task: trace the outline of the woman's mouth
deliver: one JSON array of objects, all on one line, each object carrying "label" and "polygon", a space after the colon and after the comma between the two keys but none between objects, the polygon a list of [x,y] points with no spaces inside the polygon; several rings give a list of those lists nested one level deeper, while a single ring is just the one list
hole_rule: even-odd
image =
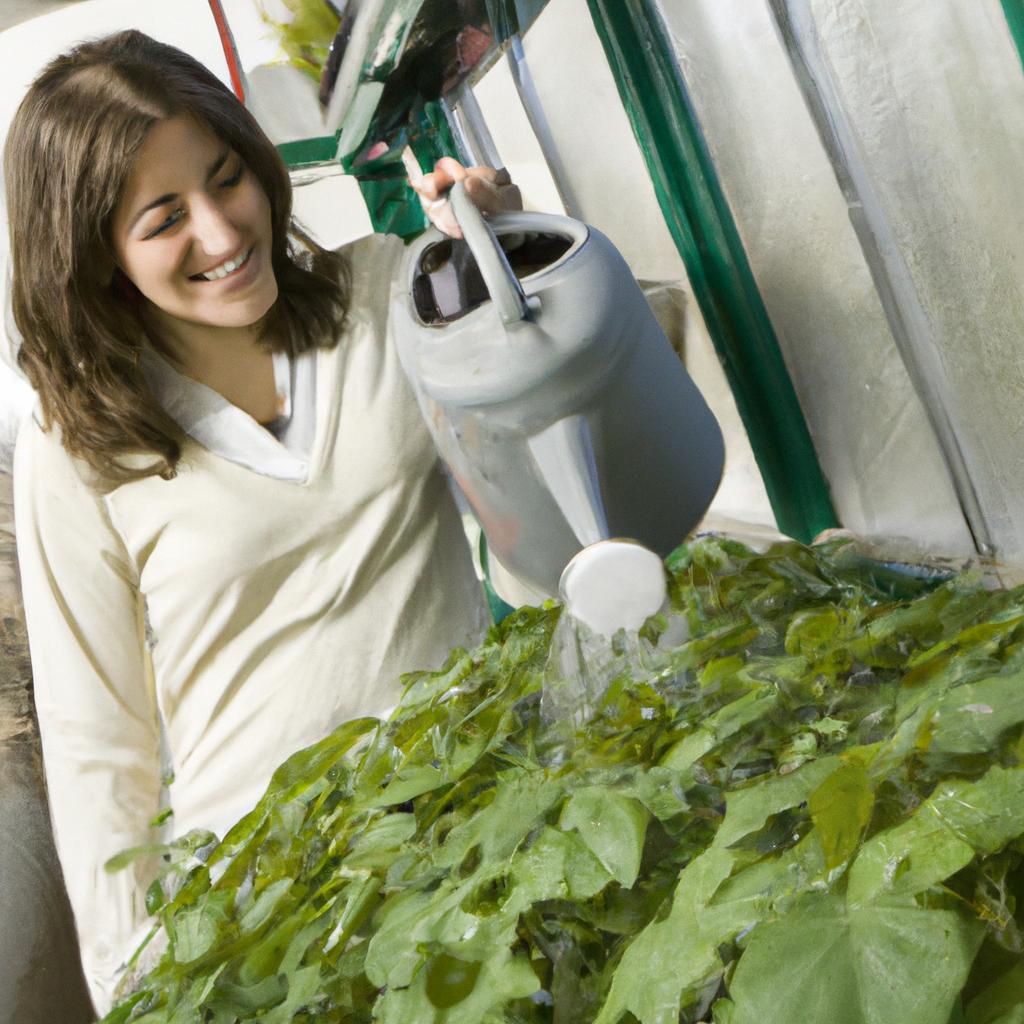
[{"label": "woman's mouth", "polygon": [[254,251],[255,245],[208,271],[190,276],[190,280],[202,283],[220,281],[237,274],[246,267]]}]

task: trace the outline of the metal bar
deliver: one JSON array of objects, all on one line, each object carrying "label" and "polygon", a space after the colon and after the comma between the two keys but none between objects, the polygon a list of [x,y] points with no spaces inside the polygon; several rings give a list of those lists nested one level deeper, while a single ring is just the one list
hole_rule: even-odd
[{"label": "metal bar", "polygon": [[1002,0],[1002,5],[1007,22],[1023,66],[1024,66],[1024,0]]},{"label": "metal bar", "polygon": [[537,140],[566,214],[577,219],[582,219],[579,204],[569,182],[569,177],[534,83],[519,34],[511,38],[507,56],[512,77],[525,113]]},{"label": "metal bar", "polygon": [[248,90],[235,41],[220,0],[208,0],[210,9],[215,22],[227,65],[234,92],[240,102],[245,103]]},{"label": "metal bar", "polygon": [[847,205],[850,217],[897,347],[915,389],[921,399],[941,449],[965,520],[980,554],[991,556],[995,548],[950,414],[945,373],[914,279],[878,196],[818,37],[815,21],[807,0],[769,0],[768,5],[775,25]]},{"label": "metal bar", "polygon": [[469,81],[464,79],[453,92],[442,97],[441,104],[453,136],[462,163],[466,166],[489,166],[497,169],[502,166],[501,159]]},{"label": "metal bar", "polygon": [[828,489],[770,321],[755,282],[654,0],[587,0],[593,19],[616,79],[618,89],[649,170],[665,220],[686,267],[689,279],[731,386],[780,529],[804,541],[837,524]]},{"label": "metal bar", "polygon": [[325,135],[333,135],[338,132],[355,99],[360,83],[362,68],[368,52],[374,40],[377,27],[386,8],[385,0],[361,0],[325,115]]}]

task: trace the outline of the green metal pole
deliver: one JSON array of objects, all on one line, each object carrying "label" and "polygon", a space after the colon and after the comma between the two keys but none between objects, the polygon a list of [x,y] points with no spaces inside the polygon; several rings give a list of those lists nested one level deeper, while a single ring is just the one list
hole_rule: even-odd
[{"label": "green metal pole", "polygon": [[1024,64],[1024,0],[1002,0],[1002,5],[1008,25],[1023,66]]},{"label": "green metal pole", "polygon": [[773,330],[657,10],[651,0],[587,0],[637,141],[646,161],[665,220],[686,267],[689,279],[733,392],[780,529],[805,543],[824,529],[838,525],[824,477]]}]

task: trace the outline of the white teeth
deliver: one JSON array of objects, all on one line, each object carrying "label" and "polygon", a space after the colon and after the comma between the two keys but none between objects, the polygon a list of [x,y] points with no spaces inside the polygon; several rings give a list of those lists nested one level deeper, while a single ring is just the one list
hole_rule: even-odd
[{"label": "white teeth", "polygon": [[211,271],[198,275],[210,281],[222,279],[237,269],[245,262],[250,253],[243,253],[231,260],[225,262]]}]

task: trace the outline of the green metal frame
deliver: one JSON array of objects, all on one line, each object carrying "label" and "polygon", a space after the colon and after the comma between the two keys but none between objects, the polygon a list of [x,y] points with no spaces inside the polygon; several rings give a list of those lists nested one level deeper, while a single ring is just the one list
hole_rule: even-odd
[{"label": "green metal frame", "polygon": [[1024,0],[1002,0],[1002,5],[1007,22],[1023,66],[1024,66]]},{"label": "green metal frame", "polygon": [[430,101],[417,105],[410,118],[411,124],[409,136],[409,144],[422,170],[426,173],[432,170],[437,160],[444,156],[458,157],[457,147],[445,114],[439,101]]},{"label": "green metal frame", "polygon": [[[410,238],[422,231],[427,223],[415,193],[407,186],[400,152],[408,141],[424,173],[431,170],[436,160],[445,155],[458,155],[442,106],[437,100],[416,99],[401,119],[381,123],[381,117],[394,118],[394,114],[374,113],[358,146],[345,145],[343,156],[340,150],[341,130],[333,135],[290,142],[277,147],[289,169],[311,167],[341,159],[346,171],[355,176],[362,191],[374,229]],[[368,56],[379,46],[379,34],[392,25],[395,15],[415,20],[425,0],[394,0],[379,11],[378,35],[370,39],[363,60],[363,75],[349,110],[365,111],[366,104],[359,102],[364,90],[371,89],[380,101],[380,82],[395,71],[402,57],[401,34],[394,35],[395,47],[385,60],[371,64]],[[484,0],[496,45],[500,46],[513,34],[523,31],[539,14],[549,0]],[[336,21],[322,13],[302,29],[301,38],[284,40],[295,64],[308,67],[311,53],[325,52]],[[355,157],[372,141],[384,141],[389,149],[373,161],[356,164]]]},{"label": "green metal frame", "polygon": [[335,162],[335,156],[337,148],[337,136],[324,136],[281,143],[276,146],[281,158],[289,169],[295,169],[326,164]]},{"label": "green metal frame", "polygon": [[446,155],[456,155],[454,141],[439,102],[432,101],[425,103],[417,102],[409,115],[409,123],[396,138],[391,133],[379,131],[377,125],[372,123],[368,137],[388,136],[392,146],[385,155],[377,160],[357,166],[346,161],[346,170],[357,177],[375,232],[393,233],[408,241],[423,231],[428,223],[417,196],[409,185],[400,154],[407,141],[423,173],[428,172],[439,158]]},{"label": "green metal frame", "polygon": [[496,592],[491,581],[491,575],[489,561],[489,550],[485,534],[481,531],[478,549],[483,575],[482,585],[493,623],[497,625],[508,615],[516,609],[505,601]]},{"label": "green metal frame", "polygon": [[427,226],[427,221],[417,198],[409,186],[403,165],[397,163],[390,177],[378,172],[371,176],[355,175],[364,199],[374,231],[380,233],[394,234],[408,241],[419,235]]},{"label": "green metal frame", "polygon": [[734,394],[780,530],[804,542],[838,523],[814,447],[773,330],[656,7],[651,0],[588,0],[588,5],[657,194],[665,220],[686,267],[689,279]]}]

